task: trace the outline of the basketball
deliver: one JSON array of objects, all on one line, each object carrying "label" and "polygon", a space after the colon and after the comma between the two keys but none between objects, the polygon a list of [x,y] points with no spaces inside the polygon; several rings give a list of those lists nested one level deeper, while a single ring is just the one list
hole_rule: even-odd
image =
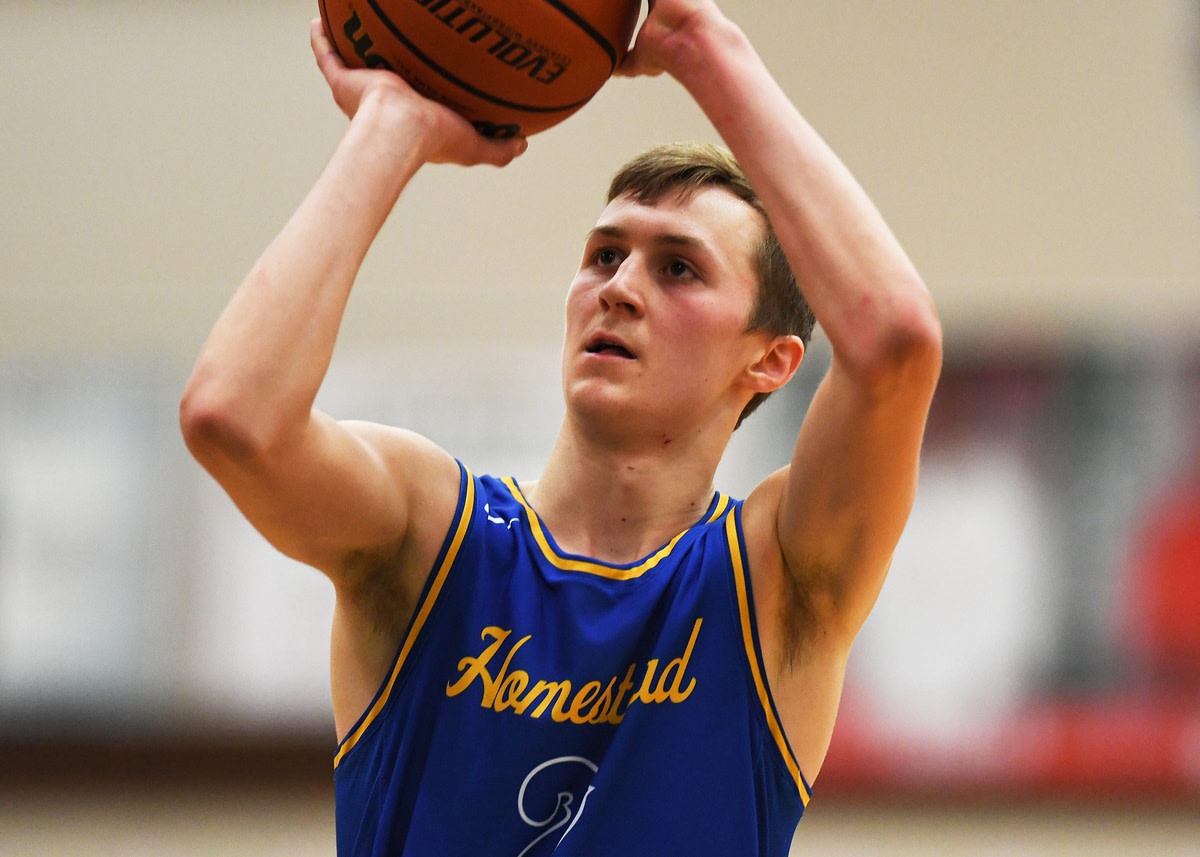
[{"label": "basketball", "polygon": [[640,13],[641,0],[364,0],[319,0],[321,19],[333,45],[348,66],[388,69],[401,75],[421,94],[449,106],[470,120],[481,133],[493,137],[529,136],[559,123],[585,105],[607,81],[627,51]]}]

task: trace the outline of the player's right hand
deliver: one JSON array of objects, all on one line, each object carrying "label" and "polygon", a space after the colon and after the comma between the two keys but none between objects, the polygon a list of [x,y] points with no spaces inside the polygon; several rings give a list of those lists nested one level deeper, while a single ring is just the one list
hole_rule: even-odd
[{"label": "player's right hand", "polygon": [[438,163],[506,165],[528,148],[526,138],[494,139],[484,137],[463,117],[451,109],[420,95],[399,75],[387,70],[347,67],[326,35],[321,19],[317,18],[311,23],[310,42],[318,67],[325,78],[338,107],[352,120],[363,104],[374,98],[398,106],[406,112],[421,141],[420,156],[423,162]]}]

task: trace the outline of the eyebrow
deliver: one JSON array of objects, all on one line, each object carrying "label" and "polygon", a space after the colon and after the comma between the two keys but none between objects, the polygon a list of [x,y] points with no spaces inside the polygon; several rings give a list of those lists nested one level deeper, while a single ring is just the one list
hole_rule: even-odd
[{"label": "eyebrow", "polygon": [[[654,235],[653,242],[660,246],[683,247],[700,250],[708,250],[706,242],[694,236],[669,233]],[[589,241],[596,237],[604,237],[627,240],[630,233],[620,226],[602,224],[590,229],[585,238]]]}]

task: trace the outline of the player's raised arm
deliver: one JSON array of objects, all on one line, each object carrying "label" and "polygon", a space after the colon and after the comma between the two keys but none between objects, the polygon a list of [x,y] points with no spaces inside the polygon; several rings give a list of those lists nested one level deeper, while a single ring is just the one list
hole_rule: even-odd
[{"label": "player's raised arm", "polygon": [[[761,200],[812,310],[832,345],[834,358],[801,428],[790,467],[770,477],[746,502],[745,518],[760,617],[779,692],[787,674],[823,660],[813,647],[825,648],[824,666],[807,678],[823,685],[825,716],[813,717],[831,728],[841,677],[839,662],[874,603],[912,505],[925,420],[940,369],[942,332],[930,296],[916,270],[860,185],[780,89],[741,30],[725,18],[711,0],[657,0],[624,72],[648,75],[665,70],[681,82],[705,112],[744,169]],[[817,767],[828,736],[822,725],[811,735],[793,734]]]},{"label": "player's raised arm", "polygon": [[524,148],[523,140],[487,141],[459,116],[416,95],[398,76],[384,71],[346,69],[315,22],[312,28],[312,49],[336,101],[351,120],[329,163],[288,223],[260,257],[217,322],[199,358],[181,404],[181,425],[190,450],[222,485],[253,524],[281,551],[324,570],[337,582],[346,582],[363,557],[399,550],[410,527],[416,492],[448,480],[451,499],[456,489],[454,462],[427,442],[408,433],[375,426],[339,423],[314,409],[314,401],[329,364],[351,286],[371,244],[407,182],[426,162],[505,164]]}]

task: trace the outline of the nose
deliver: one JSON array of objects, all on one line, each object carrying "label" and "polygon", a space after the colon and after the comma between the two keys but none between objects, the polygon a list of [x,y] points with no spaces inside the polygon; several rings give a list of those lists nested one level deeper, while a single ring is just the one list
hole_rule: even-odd
[{"label": "nose", "polygon": [[620,311],[638,318],[644,312],[643,296],[637,278],[637,260],[633,257],[629,257],[624,260],[613,274],[598,290],[598,298],[603,309]]}]

